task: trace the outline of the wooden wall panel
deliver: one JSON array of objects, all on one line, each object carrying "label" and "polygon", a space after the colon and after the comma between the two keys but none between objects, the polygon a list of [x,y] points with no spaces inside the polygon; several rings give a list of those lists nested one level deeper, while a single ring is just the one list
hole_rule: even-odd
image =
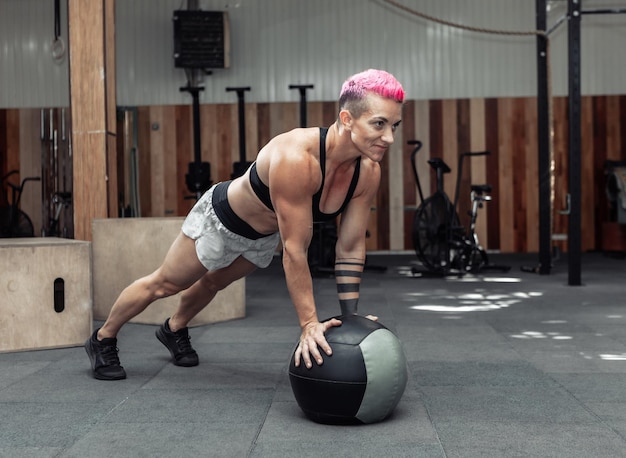
[{"label": "wooden wall panel", "polygon": [[514,99],[502,99],[498,101],[498,145],[497,149],[498,153],[498,169],[499,183],[497,204],[499,211],[500,250],[506,252],[511,252],[515,251],[515,241],[514,210],[515,200],[514,196],[513,157],[509,154],[511,143],[514,137],[513,129],[514,103]]},{"label": "wooden wall panel", "polygon": [[324,120],[324,102],[309,102],[307,105],[307,126],[321,126],[325,125]]},{"label": "wooden wall panel", "polygon": [[215,167],[216,161],[219,136],[216,124],[217,116],[217,105],[213,104],[206,104],[200,106],[201,154],[202,161],[209,162],[212,168],[211,173],[211,178],[212,182],[216,182],[216,171],[212,169]]},{"label": "wooden wall panel", "polygon": [[[595,185],[594,153],[593,144],[593,137],[590,133],[593,126],[593,110],[591,97],[583,97],[581,103],[581,122],[584,134],[581,139],[581,179],[582,183],[581,202],[582,211],[581,220],[581,233],[585,234],[581,239],[583,251],[593,250],[597,246],[602,246],[599,237],[596,244],[596,236],[601,233],[601,222],[604,220],[596,214],[596,201],[598,206],[606,206],[606,195],[604,192],[604,186],[600,191]],[[596,232],[596,220],[599,225]],[[562,245],[560,249],[566,249]]]},{"label": "wooden wall panel", "polygon": [[[428,191],[432,189],[431,168],[428,164],[428,159],[432,156],[433,146],[431,139],[431,126],[434,121],[430,119],[430,101],[417,101],[415,105],[415,134],[413,138],[422,142],[422,147],[416,157],[416,167],[419,180],[425,198],[429,193]],[[412,186],[415,191],[417,205],[421,204],[421,198],[418,191],[414,176],[412,179]]]},{"label": "wooden wall panel", "polygon": [[525,195],[526,203],[526,210],[525,227],[521,228],[524,235],[524,243],[526,247],[525,251],[535,252],[539,252],[539,195],[538,191],[539,185],[538,156],[538,130],[536,112],[537,114],[537,104],[535,98],[526,98],[524,101],[525,108],[524,113],[524,136],[523,145],[525,157],[525,187],[521,191]]},{"label": "wooden wall panel", "polygon": [[523,192],[516,192],[516,190],[525,189],[527,185],[525,143],[525,111],[524,98],[513,99],[513,113],[510,126],[511,136],[507,145],[507,151],[502,151],[506,155],[510,155],[512,167],[511,173],[513,181],[512,193],[513,213],[513,251],[519,251],[521,247],[525,246],[526,226],[527,194]]},{"label": "wooden wall panel", "polygon": [[410,140],[416,140],[416,101],[407,101],[403,109],[403,117],[402,126],[403,138],[401,152],[402,150],[402,162],[403,166],[402,179],[403,186],[402,195],[404,206],[403,218],[404,238],[404,248],[408,247],[413,248],[412,235],[412,226],[415,213],[418,203],[417,201],[415,180],[411,162],[411,154],[414,148],[413,146],[406,143]]},{"label": "wooden wall panel", "polygon": [[152,181],[151,146],[151,136],[153,128],[151,121],[150,111],[150,107],[139,107],[137,110],[137,116],[138,136],[137,140],[138,158],[138,183],[140,207],[141,212],[140,216],[144,216],[153,215]]},{"label": "wooden wall panel", "polygon": [[[470,198],[472,167],[474,163],[473,158],[466,157],[460,171],[459,168],[459,159],[461,154],[465,152],[471,151],[470,140],[471,136],[470,127],[470,102],[468,98],[457,101],[457,142],[456,155],[450,158],[449,166],[453,169],[448,178],[450,200],[454,203],[455,197],[458,199],[456,210],[460,221],[464,227],[468,227],[470,220],[468,212],[471,207]],[[460,183],[457,191],[457,179]],[[461,172],[460,176],[457,175]]]},{"label": "wooden wall panel", "polygon": [[216,161],[217,166],[216,175],[216,181],[224,181],[231,178],[232,170],[232,164],[238,155],[239,148],[238,143],[237,105],[220,104],[217,111],[218,121],[217,125],[220,133],[217,151],[216,152],[217,156]]},{"label": "wooden wall panel", "polygon": [[[427,145],[428,158],[443,157],[443,151],[445,147],[443,140],[443,132],[442,128],[443,122],[443,101],[439,100],[433,100],[429,102],[428,120],[430,120],[429,127],[429,144]],[[434,175],[431,171],[430,167],[423,167],[422,170],[428,170],[428,175],[432,177],[429,187],[422,186],[425,197],[435,192],[436,188],[436,184],[434,179]]]},{"label": "wooden wall panel", "polygon": [[497,250],[501,250],[500,237],[500,187],[499,164],[500,160],[499,141],[499,122],[498,99],[485,99],[485,115],[484,119],[485,127],[485,141],[486,149],[492,153],[489,159],[489,165],[486,172],[487,183],[492,186],[492,200],[489,205],[489,209],[487,221],[487,240],[485,246],[490,249]]},{"label": "wooden wall panel", "polygon": [[[431,168],[428,164],[428,160],[432,154],[431,133],[431,126],[434,121],[430,119],[430,103],[427,99],[415,102],[415,134],[413,139],[420,140],[423,144],[421,150],[417,153],[416,160],[416,168],[421,188],[425,199],[430,193],[432,179]],[[410,189],[413,189],[415,196],[415,202],[418,207],[422,202],[414,177],[412,177],[410,183]],[[415,211],[410,211],[411,242],[404,247],[413,250],[415,249],[412,239],[412,226],[415,215]]]},{"label": "wooden wall panel", "polygon": [[[553,115],[553,168],[552,217],[552,234],[558,234],[566,238],[568,232],[568,216],[562,213],[567,210],[567,197],[569,190],[568,167],[568,144],[567,99],[563,97],[558,97],[553,99],[552,109]],[[565,250],[566,248],[566,242],[562,241],[553,241],[553,245]]]},{"label": "wooden wall panel", "polygon": [[153,107],[149,110],[151,130],[149,146],[148,150],[150,154],[150,179],[151,190],[150,194],[152,198],[152,213],[145,216],[166,216],[166,208],[164,196],[164,188],[166,184],[164,180],[165,160],[167,149],[167,139],[170,135],[166,135],[165,115],[166,107]]},{"label": "wooden wall panel", "polygon": [[390,247],[390,230],[389,211],[388,213],[390,199],[389,190],[389,183],[390,179],[389,174],[389,157],[387,153],[380,163],[381,169],[381,180],[379,190],[377,195],[375,208],[376,208],[374,218],[376,222],[376,228],[375,230],[377,246],[385,246]]},{"label": "wooden wall panel", "polygon": [[283,103],[270,104],[270,134],[272,138],[279,134],[293,129],[299,127],[300,123],[299,114],[299,104],[290,102]]},{"label": "wooden wall panel", "polygon": [[330,126],[338,117],[339,108],[337,102],[324,102],[322,110],[323,114],[323,121],[321,125],[326,126]]},{"label": "wooden wall panel", "polygon": [[[606,102],[605,97],[595,97],[591,102],[591,115],[592,119],[591,130],[593,158],[594,182],[594,202],[596,210],[594,216],[597,221],[607,221],[609,218],[609,210],[606,201],[603,184],[605,180],[604,170],[607,157],[607,134],[605,117],[606,107]],[[596,245],[601,246],[599,238],[600,230],[596,231]]]},{"label": "wooden wall panel", "polygon": [[[259,144],[258,131],[256,127],[258,123],[257,120],[257,108],[256,104],[247,104],[245,110],[246,141],[246,150],[245,148],[246,161],[253,162],[260,148]],[[237,155],[237,160],[239,160],[240,148],[238,144]]]},{"label": "wooden wall panel", "polygon": [[[178,209],[178,203],[181,193],[188,193],[187,189],[181,187],[178,178],[178,169],[177,171],[178,160],[177,156],[178,152],[176,130],[176,106],[167,106],[163,111],[163,123],[162,127],[164,140],[162,161],[163,167],[161,181],[158,185],[162,187],[161,191],[163,198],[163,212],[162,216],[175,216],[179,214]],[[184,152],[185,157],[189,157],[189,150]],[[185,126],[185,130],[189,129],[189,126]]]},{"label": "wooden wall panel", "polygon": [[387,184],[389,199],[387,203],[387,209],[386,214],[389,225],[388,231],[389,235],[389,246],[391,250],[401,250],[405,247],[404,240],[404,202],[403,195],[404,191],[403,182],[403,157],[404,153],[403,142],[404,132],[401,130],[397,130],[394,138],[394,142],[390,147],[385,156],[387,160],[387,170],[382,170],[388,177],[388,184]]},{"label": "wooden wall panel", "polygon": [[437,156],[442,158],[454,172],[444,175],[444,190],[452,200],[454,193],[457,160],[459,152],[458,137],[459,128],[458,121],[458,105],[455,99],[442,100],[442,116],[441,120],[442,150],[438,152]]},{"label": "wooden wall panel", "polygon": [[621,155],[621,138],[622,134],[621,130],[620,101],[619,97],[605,97],[606,101],[605,117],[606,123],[606,149],[607,159],[614,160],[619,160]]},{"label": "wooden wall panel", "polygon": [[[20,162],[24,156],[23,152],[27,154],[27,149],[20,144],[20,137],[19,111],[12,109],[7,111],[6,109],[4,119],[6,128],[4,130],[5,152],[6,156],[5,165],[5,174],[13,170],[20,170]],[[11,177],[11,180],[15,180],[16,183],[24,177],[20,175]],[[10,191],[9,193],[9,201],[10,199]]]},{"label": "wooden wall panel", "polygon": [[192,209],[194,193],[188,189],[186,182],[186,176],[188,169],[188,164],[195,161],[193,119],[192,108],[189,106],[179,106],[175,108],[175,120],[176,150],[174,156],[175,161],[176,183],[175,193],[176,203],[174,211],[175,214],[187,213]]},{"label": "wooden wall panel", "polygon": [[258,135],[259,149],[270,141],[271,137],[270,128],[270,104],[264,103],[258,103],[257,106],[257,125]]},{"label": "wooden wall panel", "polygon": [[[470,115],[469,120],[470,124],[469,128],[470,132],[469,151],[475,152],[486,151],[486,127],[484,122],[485,116],[485,103],[484,99],[472,99],[470,102]],[[487,164],[491,162],[491,158],[486,156],[479,156],[472,159],[471,174],[471,183],[476,185],[489,184],[487,177]],[[487,224],[490,204],[488,201],[479,212],[476,227],[476,232],[480,242],[484,248],[489,249],[487,234]]]}]

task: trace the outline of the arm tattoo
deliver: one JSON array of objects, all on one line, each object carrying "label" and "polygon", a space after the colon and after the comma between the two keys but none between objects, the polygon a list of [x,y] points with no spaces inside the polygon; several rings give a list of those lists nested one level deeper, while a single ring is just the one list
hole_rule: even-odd
[{"label": "arm tattoo", "polygon": [[340,304],[342,315],[356,314],[359,297],[359,292],[361,277],[364,266],[364,262],[357,259],[338,259],[335,264],[335,275],[339,302]]}]

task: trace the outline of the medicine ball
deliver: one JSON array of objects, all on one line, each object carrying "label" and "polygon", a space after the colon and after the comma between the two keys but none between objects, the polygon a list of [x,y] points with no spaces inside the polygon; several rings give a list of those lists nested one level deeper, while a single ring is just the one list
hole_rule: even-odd
[{"label": "medicine ball", "polygon": [[378,422],[389,416],[398,403],[404,391],[407,380],[406,360],[398,338],[388,329],[380,323],[358,315],[346,315],[337,317],[342,321],[342,326],[329,328],[325,336],[333,351],[332,356],[323,355],[324,361],[322,365],[317,365],[314,361],[311,369],[307,369],[302,360],[299,367],[295,367],[295,349],[291,359],[289,369],[289,377],[293,393],[298,404],[308,418],[319,423],[334,424],[353,424]]}]

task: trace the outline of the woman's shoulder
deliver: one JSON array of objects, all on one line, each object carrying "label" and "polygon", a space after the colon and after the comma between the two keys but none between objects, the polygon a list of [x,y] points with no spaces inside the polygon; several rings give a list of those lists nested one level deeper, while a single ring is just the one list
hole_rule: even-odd
[{"label": "woman's shoulder", "polygon": [[309,127],[307,128],[296,128],[278,135],[268,144],[274,143],[279,144],[305,145],[309,145],[313,143],[317,145],[319,144],[320,134],[320,127]]},{"label": "woman's shoulder", "polygon": [[319,143],[320,139],[319,128],[297,128],[275,136],[259,153],[259,159],[272,162],[277,161],[304,161],[309,160],[311,155],[315,158],[319,158]]}]

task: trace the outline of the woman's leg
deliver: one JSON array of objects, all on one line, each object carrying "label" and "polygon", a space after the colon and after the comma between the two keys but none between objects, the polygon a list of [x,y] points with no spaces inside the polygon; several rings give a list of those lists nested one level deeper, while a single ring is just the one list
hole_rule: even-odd
[{"label": "woman's leg", "polygon": [[217,293],[235,281],[248,275],[256,269],[256,266],[244,258],[240,256],[230,265],[212,272],[207,272],[190,287],[182,293],[178,307],[176,311],[169,320],[169,326],[171,330],[175,332],[180,329],[186,327],[191,319],[199,313],[203,308],[207,306]]},{"label": "woman's leg", "polygon": [[100,329],[97,336],[100,340],[104,338],[115,337],[124,324],[147,308],[155,300],[173,295],[191,286],[207,272],[206,268],[201,264],[196,255],[195,242],[181,232],[170,248],[161,266],[151,274],[137,280],[124,289],[114,304],[105,323]]}]

